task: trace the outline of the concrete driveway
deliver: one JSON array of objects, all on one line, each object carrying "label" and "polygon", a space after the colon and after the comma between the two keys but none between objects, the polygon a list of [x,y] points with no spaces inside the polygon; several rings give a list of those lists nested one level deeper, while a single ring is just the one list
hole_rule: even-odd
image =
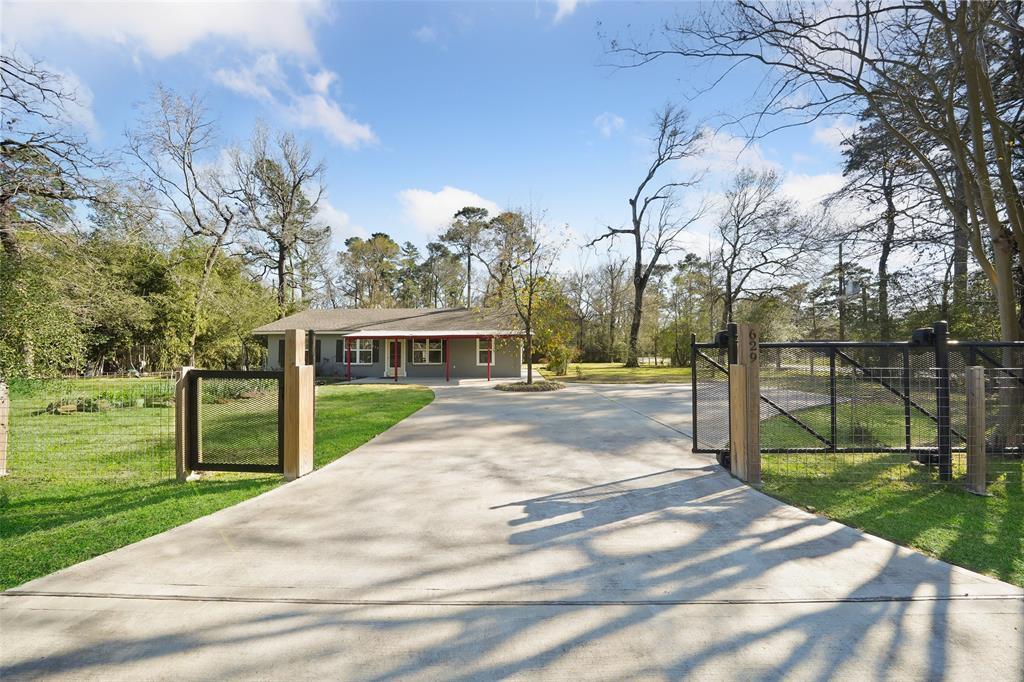
[{"label": "concrete driveway", "polygon": [[826,678],[954,678],[1021,679],[1024,674],[1024,592],[1011,586],[940,562],[784,505],[736,482],[707,458],[689,453],[686,387],[574,387],[550,394],[505,394],[480,386],[437,387],[432,405],[327,468],[258,498],[10,591],[2,597],[3,679],[46,677],[120,679],[328,678],[343,679],[529,679]]}]

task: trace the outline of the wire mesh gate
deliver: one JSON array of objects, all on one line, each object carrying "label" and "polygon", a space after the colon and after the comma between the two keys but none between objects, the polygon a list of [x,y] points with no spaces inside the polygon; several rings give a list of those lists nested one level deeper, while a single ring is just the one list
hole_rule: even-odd
[{"label": "wire mesh gate", "polygon": [[[967,435],[966,367],[985,366],[989,412],[986,446],[991,471],[1019,472],[1024,430],[1024,343],[947,341],[943,322],[934,327],[917,331],[909,342],[806,342],[762,343],[760,358],[761,449],[766,477],[774,474],[797,478],[828,477],[838,479],[898,478],[910,482],[945,482],[964,476]],[[693,431],[694,452],[714,454],[726,465],[729,451],[729,381],[730,350],[735,344],[725,331],[713,343],[692,343]]]},{"label": "wire mesh gate", "polygon": [[284,372],[192,370],[188,373],[189,389],[189,440],[187,454],[189,468],[196,471],[227,471],[284,473]]}]

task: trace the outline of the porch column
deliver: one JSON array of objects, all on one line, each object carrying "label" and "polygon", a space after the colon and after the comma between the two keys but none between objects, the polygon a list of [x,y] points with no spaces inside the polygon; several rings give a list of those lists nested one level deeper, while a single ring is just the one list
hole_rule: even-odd
[{"label": "porch column", "polygon": [[351,345],[350,338],[346,336],[345,340],[346,362],[346,372],[347,380],[350,381],[352,380],[351,369]]},{"label": "porch column", "polygon": [[494,347],[494,337],[490,337],[490,341],[488,353],[487,376],[487,380],[490,381],[491,379],[491,367],[493,355]]},{"label": "porch column", "polygon": [[393,370],[394,382],[397,383],[398,377],[397,359],[398,357],[398,342],[397,338],[392,340],[392,344],[393,348],[392,352]]},{"label": "porch column", "polygon": [[445,360],[446,382],[450,382],[451,349],[451,338],[449,337],[443,341],[443,347],[445,356]]}]

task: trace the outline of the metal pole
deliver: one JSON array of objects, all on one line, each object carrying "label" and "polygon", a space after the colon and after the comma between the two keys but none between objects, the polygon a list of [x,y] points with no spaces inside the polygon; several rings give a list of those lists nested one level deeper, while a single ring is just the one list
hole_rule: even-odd
[{"label": "metal pole", "polygon": [[697,367],[696,360],[697,356],[696,337],[696,333],[691,333],[691,338],[690,359],[691,363],[690,367],[691,371],[691,408],[692,430],[692,438],[693,448],[698,448],[697,433],[697,408],[698,404],[697,395]]},{"label": "metal pole", "polygon": [[948,324],[944,321],[936,321],[933,326],[935,342],[937,428],[938,444],[938,461],[940,480],[947,481],[952,479],[952,465],[950,409],[950,390],[948,338]]},{"label": "metal pole", "polygon": [[829,370],[830,392],[830,419],[831,437],[830,435],[832,453],[835,453],[837,446],[837,397],[836,374],[836,358],[835,347],[829,348]]},{"label": "metal pole", "polygon": [[904,348],[902,352],[903,362],[903,371],[902,384],[904,408],[904,416],[905,448],[908,455],[911,453],[912,445],[912,428],[911,409],[912,405],[911,394],[910,359],[908,348]]}]

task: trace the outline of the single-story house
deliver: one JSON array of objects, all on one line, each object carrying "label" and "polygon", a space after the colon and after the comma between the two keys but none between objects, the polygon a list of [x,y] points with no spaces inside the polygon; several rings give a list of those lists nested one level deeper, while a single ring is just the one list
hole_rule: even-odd
[{"label": "single-story house", "polygon": [[372,309],[371,308],[306,310],[259,327],[252,334],[266,338],[268,352],[265,370],[282,369],[284,360],[284,331],[291,329],[302,329],[308,332],[307,355],[318,376],[337,376],[353,379],[373,377],[401,378],[517,378],[521,376],[524,333],[509,327],[508,320],[493,311],[462,308],[406,308]]}]

